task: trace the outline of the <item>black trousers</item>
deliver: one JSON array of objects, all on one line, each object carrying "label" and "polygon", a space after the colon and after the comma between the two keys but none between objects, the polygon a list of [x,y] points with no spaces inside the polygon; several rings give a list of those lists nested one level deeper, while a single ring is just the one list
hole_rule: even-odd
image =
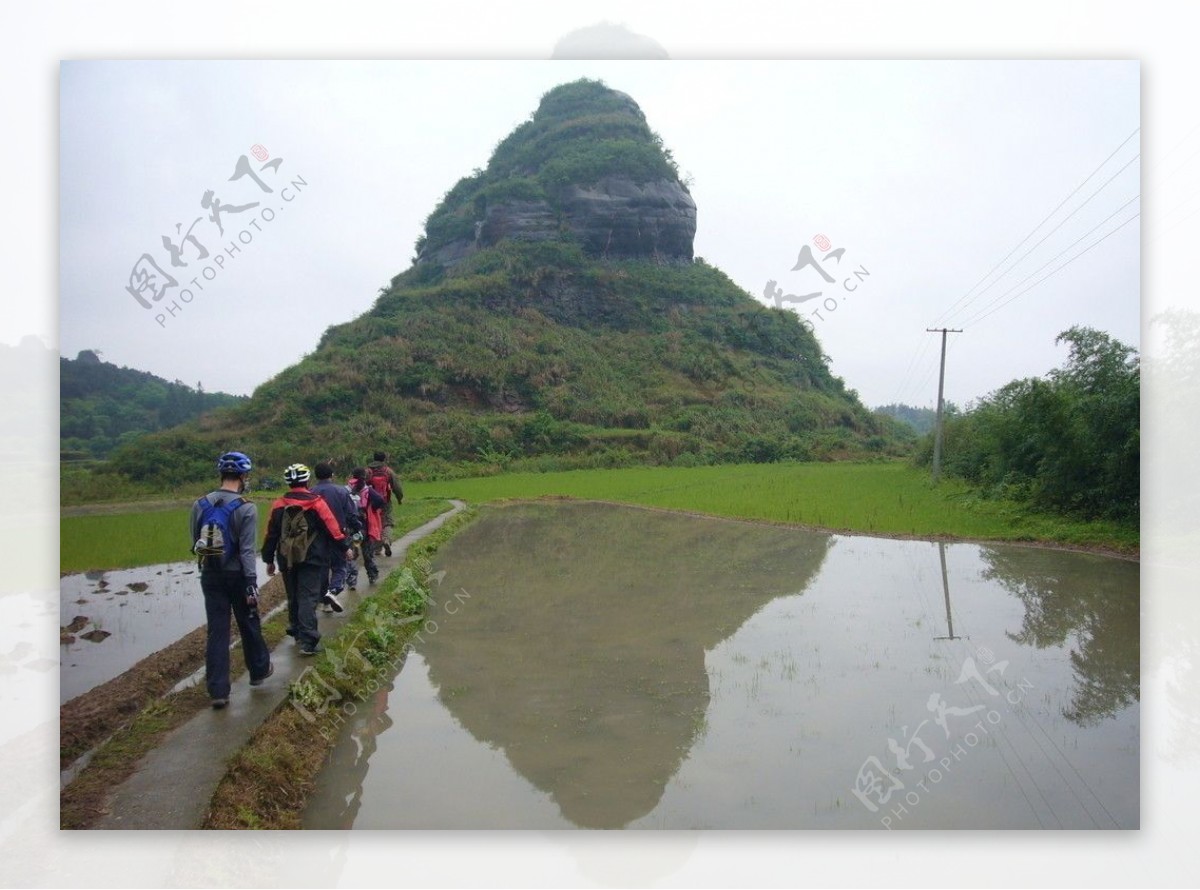
[{"label": "black trousers", "polygon": [[204,596],[207,621],[206,670],[206,687],[211,698],[218,699],[228,698],[230,691],[230,662],[231,618],[237,622],[245,664],[252,680],[266,676],[270,666],[270,653],[263,637],[260,621],[257,615],[251,617],[246,601],[247,582],[241,573],[213,572],[202,572],[200,582]]},{"label": "black trousers", "polygon": [[304,562],[292,567],[283,560],[277,560],[283,578],[288,601],[289,628],[300,645],[311,648],[316,647],[321,637],[317,627],[316,608],[325,590],[325,584],[329,566],[325,564]]}]

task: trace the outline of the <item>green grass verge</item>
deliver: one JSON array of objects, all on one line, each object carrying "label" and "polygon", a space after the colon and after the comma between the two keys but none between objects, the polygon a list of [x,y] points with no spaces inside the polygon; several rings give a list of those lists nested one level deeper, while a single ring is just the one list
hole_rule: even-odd
[{"label": "green grass verge", "polygon": [[349,705],[357,706],[386,685],[402,664],[412,637],[422,627],[430,597],[429,587],[430,559],[439,546],[475,517],[469,507],[430,535],[410,545],[403,567],[390,573],[373,595],[364,601],[332,640],[323,643],[324,651],[301,682],[292,683],[289,696],[233,758],[212,799],[203,827],[214,829],[292,829],[301,827],[301,815],[317,773],[340,735]]},{"label": "green grass verge", "polygon": [[475,503],[514,498],[557,496],[603,500],[690,511],[728,517],[752,519],[885,535],[1042,542],[1134,552],[1139,546],[1138,528],[1109,522],[1088,522],[1032,512],[1013,502],[984,499],[963,483],[949,479],[933,486],[927,473],[900,461],[861,463],[784,463],[710,466],[691,468],[644,467],[608,470],[586,470],[539,474],[513,474],[440,482],[406,483],[406,491],[417,497],[457,497]]},{"label": "green grass verge", "polygon": [[[100,513],[92,515],[60,517],[60,572],[69,573],[90,570],[106,570],[192,560],[188,530],[190,510],[190,506]],[[415,528],[444,511],[446,506],[443,500],[408,498],[401,506],[393,506],[395,528]],[[254,499],[259,512],[259,539],[261,543],[273,496]]]}]

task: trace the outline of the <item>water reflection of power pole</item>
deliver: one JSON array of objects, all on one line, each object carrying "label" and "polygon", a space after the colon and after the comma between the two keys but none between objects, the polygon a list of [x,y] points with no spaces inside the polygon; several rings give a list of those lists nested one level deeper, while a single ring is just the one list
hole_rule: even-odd
[{"label": "water reflection of power pole", "polygon": [[941,570],[945,601],[946,615],[946,619],[948,627],[948,636],[942,637],[936,637],[937,640],[954,640],[963,638],[954,634],[950,595],[944,544],[943,542],[938,542]]}]

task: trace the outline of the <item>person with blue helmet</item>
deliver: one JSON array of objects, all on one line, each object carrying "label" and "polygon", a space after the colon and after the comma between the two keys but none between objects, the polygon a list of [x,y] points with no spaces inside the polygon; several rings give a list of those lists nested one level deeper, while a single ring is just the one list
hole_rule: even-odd
[{"label": "person with blue helmet", "polygon": [[204,597],[207,622],[206,685],[213,708],[220,709],[228,705],[230,693],[230,652],[231,618],[237,623],[241,639],[241,647],[251,686],[261,685],[274,671],[259,619],[256,564],[257,508],[243,496],[253,462],[242,452],[230,451],[222,454],[216,463],[221,486],[196,501],[192,508],[190,526],[193,551],[198,555],[201,587]]}]

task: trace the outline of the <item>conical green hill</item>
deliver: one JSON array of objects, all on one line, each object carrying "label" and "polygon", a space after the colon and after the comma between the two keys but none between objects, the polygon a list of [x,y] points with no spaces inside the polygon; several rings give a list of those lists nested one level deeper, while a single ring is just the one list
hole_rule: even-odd
[{"label": "conical green hill", "polygon": [[430,215],[414,261],[360,318],[328,329],[313,353],[260,386],[246,403],[192,424],[149,437],[116,455],[113,467],[135,478],[209,476],[214,454],[232,446],[251,452],[265,474],[298,460],[333,458],[348,467],[379,447],[410,476],[477,471],[471,464],[536,469],[651,463],[673,464],[843,457],[888,447],[877,421],[829,370],[819,345],[792,313],[762,306],[718,270],[692,255],[697,212],[670,156],[631,97],[596,82],[579,80],[548,91],[534,114],[497,145],[487,168],[459,181]]}]

